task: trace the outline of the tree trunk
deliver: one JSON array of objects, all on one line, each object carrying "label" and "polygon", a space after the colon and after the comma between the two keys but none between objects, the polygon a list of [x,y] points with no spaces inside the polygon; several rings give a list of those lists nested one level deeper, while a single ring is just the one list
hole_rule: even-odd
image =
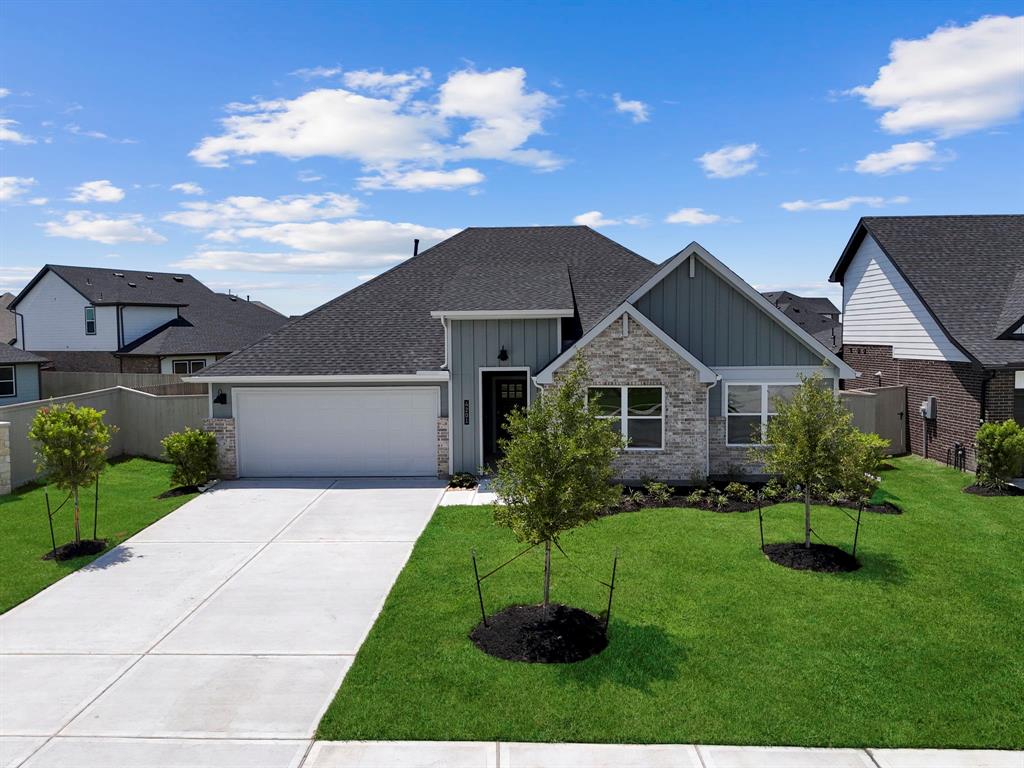
[{"label": "tree trunk", "polygon": [[809,484],[805,488],[805,541],[804,546],[809,549],[811,546],[811,492]]},{"label": "tree trunk", "polygon": [[545,567],[544,576],[543,599],[543,607],[546,612],[549,603],[551,568],[551,541],[545,542]]},{"label": "tree trunk", "polygon": [[73,496],[74,529],[75,543],[76,545],[80,544],[80,503],[78,487],[77,487],[72,490]]}]

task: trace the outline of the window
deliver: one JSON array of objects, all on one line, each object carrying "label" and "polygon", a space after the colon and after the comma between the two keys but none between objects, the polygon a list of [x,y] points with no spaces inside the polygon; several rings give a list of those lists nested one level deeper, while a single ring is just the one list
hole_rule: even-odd
[{"label": "window", "polygon": [[194,360],[176,360],[172,362],[173,373],[179,375],[189,375],[197,372],[206,367],[206,361],[202,359]]},{"label": "window", "polygon": [[85,333],[88,335],[96,335],[96,311],[94,306],[88,306],[84,308],[85,322]]},{"label": "window", "polygon": [[727,415],[727,445],[741,446],[759,444],[767,424],[777,413],[777,405],[780,401],[788,402],[799,388],[800,384],[726,384]]},{"label": "window", "polygon": [[592,387],[588,388],[589,407],[597,410],[598,417],[615,421],[628,443],[627,450],[655,450],[663,448],[663,389],[659,387]]},{"label": "window", "polygon": [[0,397],[11,397],[16,395],[15,366],[10,365],[0,366]]}]

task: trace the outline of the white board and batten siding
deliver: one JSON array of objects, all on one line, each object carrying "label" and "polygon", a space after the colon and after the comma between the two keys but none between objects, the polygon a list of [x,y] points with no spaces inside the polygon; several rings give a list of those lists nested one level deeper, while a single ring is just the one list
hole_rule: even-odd
[{"label": "white board and batten siding", "polygon": [[284,388],[235,388],[233,398],[239,472],[241,477],[346,476],[437,476],[437,421],[440,410],[440,389],[436,387],[315,388],[288,387]]},{"label": "white board and batten siding", "polygon": [[52,272],[47,272],[18,304],[17,311],[24,319],[19,324],[18,346],[23,349],[58,351],[114,351],[119,348],[118,337],[117,309],[113,306],[96,306],[96,334],[85,334],[85,308],[90,306],[90,302],[62,279]]},{"label": "white board and batten siding", "polygon": [[846,270],[843,282],[843,345],[892,345],[894,358],[964,362],[970,361],[950,340],[872,236],[867,234]]},{"label": "white board and batten siding", "polygon": [[123,343],[128,344],[173,320],[179,315],[176,307],[149,306],[125,306],[122,310],[122,325]]}]

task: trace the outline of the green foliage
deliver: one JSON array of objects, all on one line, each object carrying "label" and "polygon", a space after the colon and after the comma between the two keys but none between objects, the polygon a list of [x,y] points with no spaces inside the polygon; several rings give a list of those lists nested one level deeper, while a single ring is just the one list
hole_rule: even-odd
[{"label": "green foliage", "polygon": [[781,501],[786,495],[786,490],[777,479],[773,478],[761,488],[762,497],[765,501],[774,502]]},{"label": "green foliage", "polygon": [[748,486],[739,482],[729,482],[724,489],[724,494],[729,498],[739,502],[752,503],[756,501],[756,496],[753,490]]},{"label": "green foliage", "polygon": [[477,477],[471,473],[465,472],[453,474],[449,481],[449,487],[454,488],[461,488],[470,489],[476,487],[478,483]]},{"label": "green foliage", "polygon": [[835,490],[839,491],[846,500],[865,503],[871,499],[881,482],[880,469],[890,442],[872,433],[862,433],[858,431],[850,437],[846,455],[839,475],[836,481]]},{"label": "green foliage", "polygon": [[672,488],[665,483],[656,481],[649,481],[644,484],[644,489],[646,494],[655,504],[662,505],[667,504],[670,500],[672,496]]},{"label": "green foliage", "polygon": [[1007,420],[1001,423],[985,423],[979,429],[976,436],[977,454],[977,478],[979,484],[996,487],[1008,482],[1018,476],[1024,468],[1024,429],[1015,420]]},{"label": "green foliage", "polygon": [[846,486],[861,495],[868,485],[867,468],[876,469],[880,460],[879,445],[883,450],[887,443],[876,436],[868,439],[852,425],[852,416],[835,396],[831,389],[823,385],[820,373],[809,378],[801,377],[801,384],[789,402],[780,399],[774,404],[778,414],[770,420],[765,433],[764,444],[753,449],[754,459],[762,461],[768,473],[780,476],[786,484],[798,486],[803,490],[805,510],[805,546],[811,547],[811,497],[815,494]]},{"label": "green foliage", "polygon": [[201,486],[217,473],[218,463],[216,438],[213,433],[187,427],[184,431],[168,434],[161,442],[167,458],[174,466],[171,481],[172,485],[187,487]]},{"label": "green foliage", "polygon": [[704,490],[699,488],[694,490],[685,497],[686,503],[687,505],[695,507],[701,507],[706,503],[708,493]]},{"label": "green foliage", "polygon": [[647,499],[647,495],[640,489],[630,489],[625,492],[625,499],[631,504],[640,507],[646,503]]}]

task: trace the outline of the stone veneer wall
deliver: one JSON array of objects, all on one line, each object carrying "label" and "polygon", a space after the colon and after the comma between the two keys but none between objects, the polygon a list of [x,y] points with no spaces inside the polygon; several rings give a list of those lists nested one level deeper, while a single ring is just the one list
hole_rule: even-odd
[{"label": "stone veneer wall", "polygon": [[[663,449],[654,451],[623,451],[615,461],[618,478],[625,481],[652,479],[677,483],[687,483],[696,478],[705,478],[707,469],[707,387],[699,381],[697,371],[637,322],[630,320],[627,335],[623,337],[623,321],[620,317],[584,347],[592,386],[664,386],[664,422]],[[568,370],[569,363],[556,376]]]},{"label": "stone veneer wall", "polygon": [[216,437],[217,445],[219,476],[224,479],[234,479],[238,477],[235,422],[233,418],[206,418],[203,423],[203,430],[213,433]]},{"label": "stone veneer wall", "polygon": [[0,422],[0,495],[6,495],[12,492],[12,478],[10,444],[10,422]]},{"label": "stone veneer wall", "polygon": [[448,477],[449,447],[449,419],[446,417],[439,417],[437,421],[437,470],[439,479]]}]

